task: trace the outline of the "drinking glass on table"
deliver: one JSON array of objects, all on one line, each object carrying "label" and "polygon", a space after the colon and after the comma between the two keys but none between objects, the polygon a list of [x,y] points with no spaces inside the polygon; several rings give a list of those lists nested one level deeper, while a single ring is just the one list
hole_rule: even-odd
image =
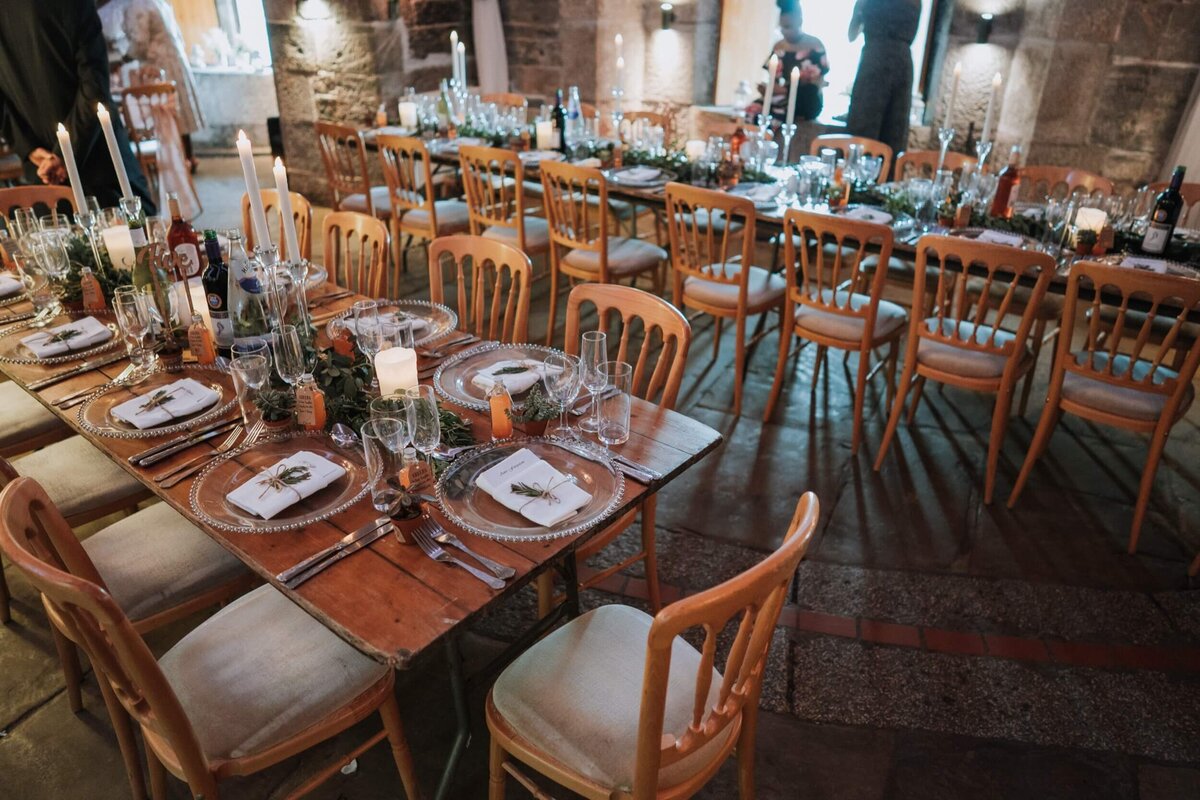
[{"label": "drinking glass on table", "polygon": [[435,392],[432,386],[420,385],[407,390],[407,406],[408,420],[411,431],[411,443],[417,450],[425,455],[427,463],[440,444],[441,433],[440,428],[440,416]]},{"label": "drinking glass on table", "polygon": [[269,370],[272,364],[272,358],[270,348],[266,340],[259,338],[253,338],[234,342],[231,349],[233,357],[250,356],[255,355],[263,357],[266,361]]},{"label": "drinking glass on table", "polygon": [[575,439],[579,438],[579,432],[569,425],[567,413],[577,396],[582,382],[581,362],[577,356],[556,353],[546,357],[544,361],[545,368],[542,379],[548,396],[560,405],[560,416],[559,423],[555,431],[562,437]]},{"label": "drinking glass on table", "polygon": [[362,300],[355,303],[352,308],[352,313],[355,320],[355,340],[359,350],[365,355],[372,364],[372,376],[371,393],[378,393],[379,389],[378,381],[373,368],[374,358],[384,347],[383,332],[376,302],[372,300]]},{"label": "drinking glass on table", "polygon": [[607,360],[607,344],[606,333],[599,331],[588,331],[581,336],[580,359],[580,368],[582,375],[582,384],[587,390],[591,399],[591,413],[579,422],[579,429],[588,432],[593,432],[597,430],[599,418],[597,396],[608,385],[601,370],[603,365]]},{"label": "drinking glass on table", "polygon": [[298,382],[308,371],[306,353],[295,325],[281,325],[274,339],[274,363],[275,369],[280,378],[292,388],[294,393]]},{"label": "drinking glass on table", "polygon": [[245,355],[235,357],[230,364],[243,421],[248,427],[261,417],[255,405],[256,397],[268,380],[270,373],[270,366],[265,357],[260,355]]},{"label": "drinking glass on table", "polygon": [[144,373],[152,368],[156,359],[152,349],[153,331],[153,320],[150,296],[132,287],[124,286],[115,290],[113,301],[114,314],[131,362],[136,373]]},{"label": "drinking glass on table", "polygon": [[604,362],[601,369],[606,381],[606,395],[598,401],[599,424],[596,435],[606,448],[624,443],[628,440],[630,431],[632,376],[632,366],[624,361]]},{"label": "drinking glass on table", "polygon": [[403,451],[406,445],[405,424],[399,419],[392,417],[379,417],[366,420],[361,429],[361,437],[369,476],[372,504],[378,512],[390,514],[398,503],[404,490],[401,476],[403,468]]},{"label": "drinking glass on table", "polygon": [[28,326],[36,328],[47,326],[57,315],[60,308],[51,288],[50,276],[27,255],[19,251],[12,251],[9,255],[16,269],[23,286],[33,305],[35,312],[35,316]]},{"label": "drinking glass on table", "polygon": [[20,207],[13,210],[12,217],[13,234],[15,238],[20,239],[37,230],[38,228],[38,222],[36,212],[31,208]]}]

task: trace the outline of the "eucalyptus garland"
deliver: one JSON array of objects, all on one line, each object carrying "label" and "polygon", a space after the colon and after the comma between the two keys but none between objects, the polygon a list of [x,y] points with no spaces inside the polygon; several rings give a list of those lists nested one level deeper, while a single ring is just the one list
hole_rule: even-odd
[{"label": "eucalyptus garland", "polygon": [[[697,163],[688,160],[684,151],[679,150],[669,151],[665,154],[657,154],[639,150],[627,150],[623,156],[623,164],[629,166],[648,166],[675,173],[680,182],[689,183],[708,176],[699,174]],[[749,183],[773,183],[776,179],[769,174],[748,168],[743,168],[739,181]]]},{"label": "eucalyptus garland", "polygon": [[71,236],[65,244],[70,264],[66,275],[63,301],[69,303],[82,303],[81,279],[83,266],[90,268],[100,285],[105,300],[111,305],[116,290],[119,286],[129,284],[131,280],[130,273],[114,268],[106,255],[102,255],[101,264],[97,265],[94,251],[85,236]]}]

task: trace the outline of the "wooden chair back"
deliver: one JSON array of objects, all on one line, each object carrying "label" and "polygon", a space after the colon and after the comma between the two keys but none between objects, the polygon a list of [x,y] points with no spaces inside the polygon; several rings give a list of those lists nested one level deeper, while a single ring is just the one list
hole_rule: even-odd
[{"label": "wooden chair back", "polygon": [[[666,185],[666,221],[669,234],[671,259],[674,275],[676,303],[680,302],[684,278],[693,277],[724,284],[739,285],[739,305],[744,305],[755,246],[755,207],[750,199],[726,192],[671,182]],[[711,225],[708,220],[724,217],[725,225]]]},{"label": "wooden chair back", "polygon": [[365,196],[369,214],[374,215],[376,211],[372,203],[370,178],[367,166],[365,146],[357,128],[332,122],[317,121],[315,127],[318,145],[329,186],[333,196],[333,208],[339,210],[343,199],[348,195],[361,194]]},{"label": "wooden chair back", "polygon": [[121,112],[131,140],[139,151],[138,143],[158,138],[153,116],[149,106],[154,103],[176,103],[177,89],[173,82],[156,82],[133,85],[124,89],[121,100]]},{"label": "wooden chair back", "polygon": [[562,162],[544,161],[538,165],[544,190],[543,199],[551,240],[552,256],[556,259],[558,247],[597,252],[599,261],[598,282],[609,283],[607,259],[609,230],[607,182],[601,170]]},{"label": "wooden chair back", "polygon": [[814,138],[810,145],[810,155],[820,155],[821,150],[826,149],[837,150],[842,157],[848,156],[850,146],[855,144],[863,146],[864,154],[873,158],[883,158],[877,182],[881,183],[889,181],[890,169],[894,156],[894,152],[890,146],[885,143],[870,138],[843,134],[825,134]]},{"label": "wooden chair back", "polygon": [[[655,616],[648,635],[632,800],[649,800],[658,796],[659,771],[699,751],[733,725],[740,727],[747,704],[758,704],[768,654],[776,624],[794,574],[811,541],[819,516],[819,502],[811,491],[801,497],[782,545],[770,556],[729,581],[669,605]],[[671,652],[677,636],[697,627],[704,632],[690,724],[681,736],[663,730]],[[709,705],[718,639],[728,624],[736,619],[736,633],[725,663],[717,701]],[[714,760],[714,767],[700,771],[688,787],[693,791],[700,786],[731,751],[738,738],[736,729]]]},{"label": "wooden chair back", "polygon": [[527,253],[525,230],[524,166],[513,150],[499,148],[464,145],[460,147],[459,157],[463,184],[468,206],[472,234],[479,235],[489,227],[496,226],[515,230],[519,249]]},{"label": "wooden chair back", "polygon": [[[895,159],[895,180],[899,181],[911,178],[928,178],[934,176],[940,156],[940,151],[934,150],[914,150],[901,152]],[[943,168],[955,172],[959,172],[968,165],[974,166],[978,160],[962,153],[950,151],[946,156]]]},{"label": "wooden chair back", "polygon": [[[878,252],[880,264],[887,264],[893,250],[894,238],[892,227],[849,218],[790,209],[785,214],[785,269],[790,301],[798,307],[806,306],[831,314],[864,320],[863,334],[864,344],[869,343],[875,329],[875,320],[887,277],[886,269],[877,269],[869,273],[859,268],[866,254]],[[856,306],[854,294],[870,296],[870,302]]]},{"label": "wooden chair back", "polygon": [[[1020,355],[1024,350],[1030,329],[1056,267],[1054,259],[1046,254],[997,244],[983,243],[964,237],[925,235],[917,243],[916,274],[931,276],[925,280],[914,281],[912,309],[933,308],[933,316],[923,321],[915,315],[910,329],[909,354],[914,357],[920,338],[971,351],[982,352],[1009,359],[1004,374],[1005,381],[1017,370]],[[1014,339],[1001,341],[999,324],[992,322],[1010,315],[1017,316],[1022,300],[1016,293],[1023,280],[1033,284],[1021,310]],[[966,289],[968,275],[982,279],[978,294],[967,295]],[[926,287],[934,274],[937,278],[931,305],[926,305]],[[981,341],[975,331],[980,326],[989,326],[992,332]],[[993,285],[1004,290],[992,292]]]},{"label": "wooden chair back", "polygon": [[434,239],[438,228],[435,200],[433,192],[433,170],[428,149],[422,139],[389,135],[378,135],[376,141],[394,218],[405,224],[404,215],[417,209],[426,212],[428,220],[427,230],[423,225],[421,233],[425,238]]},{"label": "wooden chair back", "polygon": [[[691,341],[691,328],[686,318],[674,305],[655,295],[633,287],[584,283],[573,287],[568,300],[564,349],[567,354],[579,355],[582,304],[591,303],[597,313],[599,330],[611,332],[613,315],[620,318],[621,331],[616,360],[633,364],[632,393],[665,409],[674,409],[685,370]],[[640,344],[631,343],[631,334],[640,330],[642,335]]]},{"label": "wooden chair back", "polygon": [[[302,259],[311,260],[313,211],[310,202],[300,193],[289,191],[289,197]],[[261,189],[260,193],[269,228],[278,246],[281,259],[291,258],[292,254],[287,253],[286,240],[282,232],[282,214],[279,205],[279,194],[277,189]],[[254,227],[251,223],[249,193],[242,193],[242,225],[245,232],[247,250],[252,250],[256,245],[254,237]]]},{"label": "wooden chair back", "polygon": [[481,101],[486,104],[491,103],[503,108],[513,109],[518,108],[528,108],[528,99],[522,94],[511,92],[500,92],[496,93],[482,94]]},{"label": "wooden chair back", "polygon": [[[1060,338],[1051,385],[1051,395],[1060,386],[1066,372],[1070,372],[1119,387],[1168,397],[1162,416],[1171,420],[1184,401],[1200,363],[1200,340],[1193,340],[1176,377],[1166,378],[1160,370],[1168,370],[1167,359],[1174,347],[1187,345],[1187,313],[1200,313],[1200,280],[1081,260],[1072,266],[1068,282],[1062,321],[1063,332],[1073,332],[1083,305],[1087,307],[1085,339],[1082,348],[1073,349],[1072,336],[1065,334]],[[1116,309],[1115,323],[1109,325],[1102,318],[1102,305]],[[1136,375],[1131,365],[1144,360],[1150,367]],[[1132,303],[1141,306],[1144,313],[1130,315]],[[1091,295],[1090,301],[1081,296],[1081,290]]]},{"label": "wooden chair back", "polygon": [[1021,185],[1020,196],[1027,199],[1038,200],[1051,195],[1067,196],[1078,193],[1091,196],[1110,195],[1115,191],[1111,181],[1097,174],[1085,170],[1069,167],[1034,165],[1024,167],[1021,172]]},{"label": "wooden chair back", "polygon": [[19,186],[7,188],[0,188],[0,214],[6,219],[11,218],[13,211],[18,208],[30,208],[40,215],[63,210],[65,205],[72,212],[77,211],[73,191],[68,185],[44,185],[42,186]]},{"label": "wooden chair back", "polygon": [[384,292],[389,245],[389,234],[386,224],[375,217],[357,212],[339,211],[327,214],[323,222],[324,265],[331,281],[369,297],[380,297]]},{"label": "wooden chair back", "polygon": [[528,322],[533,264],[525,253],[503,242],[474,235],[453,235],[436,238],[429,244],[428,257],[431,301],[444,304],[443,263],[448,255],[453,267],[453,281],[456,288],[459,328],[483,339],[511,343],[528,343]]},{"label": "wooden chair back", "polygon": [[[1179,226],[1194,227],[1200,224],[1200,182],[1195,183],[1184,183],[1181,188],[1181,192],[1184,202],[1184,209],[1181,214],[1178,222]],[[1168,182],[1157,182],[1148,187],[1153,198],[1170,186]]]},{"label": "wooden chair back", "polygon": [[108,591],[83,548],[44,490],[30,478],[17,478],[0,493],[0,549],[42,595],[50,613],[61,624],[67,636],[83,648],[94,668],[107,680],[115,697],[162,754],[165,749],[187,778],[194,795],[218,796],[212,771],[183,708],[150,649]]}]

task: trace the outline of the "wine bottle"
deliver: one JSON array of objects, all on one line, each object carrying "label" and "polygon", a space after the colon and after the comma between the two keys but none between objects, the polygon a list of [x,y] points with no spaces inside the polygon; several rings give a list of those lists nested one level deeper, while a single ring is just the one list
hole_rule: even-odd
[{"label": "wine bottle", "polygon": [[167,236],[168,245],[174,257],[177,268],[184,278],[194,277],[200,273],[199,239],[195,231],[189,223],[182,218],[177,194],[172,193],[167,196],[172,221]]},{"label": "wine bottle", "polygon": [[1150,215],[1149,224],[1141,245],[1142,252],[1159,256],[1164,253],[1169,245],[1183,208],[1183,201],[1181,190],[1186,173],[1186,167],[1181,165],[1175,168],[1170,183],[1166,189],[1158,195]]},{"label": "wine bottle", "polygon": [[1012,149],[1008,165],[999,176],[995,195],[988,214],[993,217],[1008,219],[1012,218],[1012,201],[1016,195],[1016,190],[1020,183],[1020,169],[1021,149],[1020,145],[1015,145]]},{"label": "wine bottle", "polygon": [[568,152],[566,130],[566,120],[567,122],[566,110],[563,104],[564,95],[563,90],[560,88],[556,90],[556,103],[551,112],[551,116],[557,139],[556,148],[566,156]]},{"label": "wine bottle", "polygon": [[231,231],[230,236],[227,291],[229,315],[233,332],[233,345],[270,340],[270,322],[264,270],[260,260],[249,257],[240,233]]},{"label": "wine bottle", "polygon": [[579,87],[572,85],[568,92],[566,131],[568,135],[568,144],[573,145],[582,138],[583,118]]},{"label": "wine bottle", "polygon": [[449,85],[447,79],[442,79],[440,86],[440,90],[436,105],[436,113],[439,125],[439,130],[449,131],[452,124],[452,112],[453,106],[450,98]]},{"label": "wine bottle", "polygon": [[219,242],[215,230],[208,229],[204,234],[204,242],[208,264],[201,278],[210,315],[218,353],[225,358],[230,358],[233,341],[233,330],[229,315],[228,304],[228,268],[222,256]]}]

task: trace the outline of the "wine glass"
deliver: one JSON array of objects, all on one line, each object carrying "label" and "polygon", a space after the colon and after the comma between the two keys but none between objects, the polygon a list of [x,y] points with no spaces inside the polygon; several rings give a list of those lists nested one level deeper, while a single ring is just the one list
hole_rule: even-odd
[{"label": "wine glass", "polygon": [[266,361],[268,368],[272,366],[272,358],[270,348],[266,340],[258,338],[252,338],[239,341],[235,341],[231,348],[233,357],[249,356],[254,355],[262,356]]},{"label": "wine glass", "polygon": [[149,345],[153,334],[153,319],[150,309],[150,297],[132,287],[124,286],[115,290],[113,302],[114,314],[136,373],[144,373],[154,366],[155,357]]},{"label": "wine glass", "polygon": [[50,275],[24,252],[15,251],[9,254],[24,288],[32,303],[35,311],[35,316],[28,326],[34,328],[46,327],[58,314],[59,306],[50,286]]},{"label": "wine glass", "polygon": [[607,449],[614,445],[622,444],[628,441],[630,430],[632,375],[632,366],[625,362],[613,361],[602,364],[601,371],[606,380],[605,395],[598,402],[599,422],[597,436]]},{"label": "wine glass", "polygon": [[372,374],[371,393],[378,393],[379,389],[378,380],[373,368],[374,358],[384,347],[383,330],[380,320],[377,304],[374,300],[364,300],[354,303],[352,310],[355,321],[354,333],[356,342],[359,349],[368,359],[372,365]]},{"label": "wine glass", "polygon": [[250,409],[255,408],[254,400],[269,378],[270,366],[266,358],[260,355],[236,356],[231,363],[231,370],[237,390],[238,401],[244,423],[248,427],[260,416],[256,413],[252,413]]},{"label": "wine glass", "polygon": [[607,344],[606,333],[599,331],[588,331],[581,336],[580,367],[582,374],[582,382],[590,395],[593,413],[579,422],[579,428],[584,431],[593,432],[597,431],[599,418],[597,396],[608,384],[600,369],[607,360]]},{"label": "wine glass", "polygon": [[306,354],[297,329],[295,325],[284,325],[279,328],[274,340],[274,363],[275,369],[280,378],[292,388],[294,393],[298,381],[308,372],[306,368]]},{"label": "wine glass", "polygon": [[560,417],[556,432],[561,436],[567,438],[579,438],[578,431],[569,425],[567,411],[577,396],[582,382],[581,360],[575,356],[555,353],[546,357],[544,361],[545,370],[542,377],[548,396],[560,405]]},{"label": "wine glass", "polygon": [[407,411],[412,444],[419,452],[425,454],[427,463],[440,444],[441,435],[440,424],[440,416],[435,393],[433,387],[428,385],[420,385],[407,390]]},{"label": "wine glass", "polygon": [[377,511],[390,514],[399,502],[404,490],[401,476],[403,468],[403,451],[406,446],[405,425],[401,420],[393,417],[373,417],[365,422],[360,430],[368,473],[371,477],[371,490],[372,504]]}]

